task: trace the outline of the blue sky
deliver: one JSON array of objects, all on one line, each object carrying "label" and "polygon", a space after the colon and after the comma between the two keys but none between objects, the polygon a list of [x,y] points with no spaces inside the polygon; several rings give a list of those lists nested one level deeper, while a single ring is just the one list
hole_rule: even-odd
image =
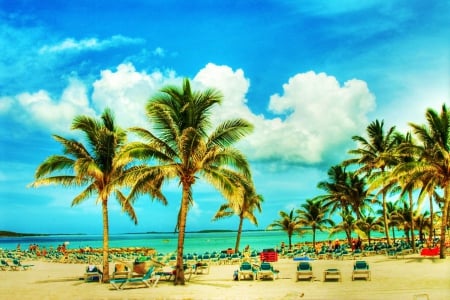
[{"label": "blue sky", "polygon": [[[429,107],[439,110],[443,103],[449,104],[449,6],[447,1],[378,1],[372,0],[312,1],[213,1],[143,0],[111,1],[86,0],[64,1],[0,0],[0,229],[24,232],[71,233],[102,233],[101,207],[92,199],[72,208],[69,204],[79,190],[54,187],[26,188],[32,182],[36,168],[48,155],[61,153],[61,147],[51,137],[51,133],[72,137],[69,127],[75,115],[99,116],[105,107],[111,107],[121,127],[148,126],[143,110],[147,99],[164,85],[181,83],[182,78],[190,78],[195,88],[216,87],[224,93],[224,104],[213,113],[215,122],[235,117],[244,117],[255,125],[254,133],[237,145],[250,159],[257,191],[264,196],[263,213],[257,215],[261,230],[277,218],[280,210],[287,211],[322,192],[316,188],[317,183],[326,179],[327,168],[348,158],[347,151],[356,147],[350,138],[354,135],[364,135],[366,126],[375,119],[385,120],[386,126],[395,126],[402,131],[408,130],[407,122],[424,123],[425,110]],[[143,196],[135,204],[140,225],[136,226],[120,210],[114,198],[110,202],[110,233],[158,231],[173,231],[180,198],[179,187],[175,181],[163,186],[170,205],[164,206]],[[194,187],[195,204],[188,216],[188,230],[237,228],[237,217],[211,223],[212,216],[223,201],[222,197],[205,183],[199,181]],[[257,228],[245,221],[245,229]]]}]

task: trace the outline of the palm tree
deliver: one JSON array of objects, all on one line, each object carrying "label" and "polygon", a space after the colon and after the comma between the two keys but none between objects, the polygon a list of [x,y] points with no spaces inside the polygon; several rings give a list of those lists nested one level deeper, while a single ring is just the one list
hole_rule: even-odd
[{"label": "palm tree", "polygon": [[272,223],[269,225],[267,229],[270,230],[274,228],[277,228],[282,230],[286,232],[288,236],[288,240],[289,250],[293,249],[292,248],[292,237],[294,233],[299,233],[301,232],[300,225],[300,221],[299,216],[294,214],[294,209],[293,209],[288,213],[284,211],[279,211],[280,219],[276,220]]},{"label": "palm tree", "polygon": [[[373,172],[379,170],[382,174],[395,163],[395,157],[391,156],[392,151],[397,144],[395,137],[395,127],[390,127],[385,134],[384,127],[384,121],[376,120],[368,125],[367,130],[368,139],[360,136],[354,136],[351,138],[360,145],[360,148],[354,150],[350,150],[349,153],[357,156],[357,158],[347,160],[344,165],[354,164],[358,164],[360,168],[357,173],[365,173],[369,175]],[[382,199],[383,215],[385,227],[385,233],[388,245],[390,245],[390,239],[388,225],[386,203],[386,192],[382,191]]]},{"label": "palm tree", "polygon": [[429,230],[429,234],[431,237],[432,231],[431,229],[430,231],[430,223],[432,223],[431,219],[430,214],[427,210],[423,213],[418,215],[415,219],[415,223],[417,226],[419,233],[420,242],[423,244],[425,242],[424,237],[424,231]]},{"label": "palm tree", "polygon": [[[405,200],[401,199],[399,199],[399,203],[398,207],[399,207],[393,215],[392,217],[396,220],[396,222],[399,226],[400,229],[403,229],[406,238],[406,242],[411,245],[410,231],[411,233],[413,220],[411,218],[411,208]],[[414,239],[413,242],[414,244]]]},{"label": "palm tree", "polygon": [[422,180],[424,184],[423,190],[428,192],[439,188],[443,190],[443,205],[441,209],[442,217],[441,221],[440,244],[440,259],[445,258],[445,245],[446,231],[448,224],[448,217],[450,198],[450,115],[444,103],[440,115],[434,109],[427,109],[426,114],[427,125],[419,125],[412,123],[408,124],[412,127],[414,135],[421,141],[421,145],[411,145],[412,151],[416,153],[419,157],[418,161],[400,163],[393,171],[396,176],[408,178],[412,181]]},{"label": "palm tree", "polygon": [[338,224],[333,227],[330,233],[330,237],[339,232],[344,232],[347,238],[347,241],[350,246],[352,244],[352,240],[351,236],[352,232],[356,229],[358,229],[355,217],[350,213],[341,213],[342,218],[342,222]]},{"label": "palm tree", "polygon": [[363,212],[366,208],[370,208],[369,204],[371,203],[370,198],[371,197],[368,192],[366,188],[366,183],[365,178],[360,176],[354,172],[348,172],[348,177],[345,185],[343,190],[344,194],[343,196],[347,198],[347,202],[352,209],[356,216],[359,221],[363,216]]},{"label": "palm tree", "polygon": [[306,202],[299,206],[303,209],[299,209],[295,212],[299,215],[299,225],[304,226],[310,227],[312,231],[313,235],[313,247],[315,250],[316,236],[316,230],[323,231],[329,228],[325,225],[334,226],[334,221],[326,217],[328,212],[328,208],[323,205],[323,200],[317,199],[307,199]]},{"label": "palm tree", "polygon": [[81,131],[85,136],[86,144],[73,139],[67,139],[58,135],[53,135],[54,139],[63,145],[65,155],[53,155],[44,160],[38,167],[35,174],[35,180],[30,186],[35,187],[53,184],[69,187],[78,187],[87,186],[84,190],[72,200],[72,206],[78,205],[95,194],[102,207],[103,229],[103,282],[109,282],[109,264],[108,260],[109,250],[109,233],[108,202],[110,195],[114,192],[116,197],[123,209],[136,224],[137,218],[132,205],[119,190],[120,180],[126,171],[128,160],[119,159],[118,153],[126,141],[126,133],[115,125],[113,114],[109,109],[105,109],[99,121],[87,116],[78,116],[74,118],[71,129]]},{"label": "palm tree", "polygon": [[[397,212],[400,208],[397,204],[397,203],[390,201],[386,203],[387,219],[388,224],[387,225],[388,228],[392,229],[392,235],[394,244],[395,242],[395,234],[396,226],[398,226],[399,225],[396,219],[395,220],[395,216]],[[381,209],[382,210],[377,210],[377,214],[381,214],[380,220],[379,220],[384,227],[386,227],[386,226],[383,215],[383,210]]]},{"label": "palm tree", "polygon": [[341,165],[331,166],[327,173],[328,175],[328,181],[322,181],[318,183],[317,187],[327,192],[325,195],[318,196],[317,199],[323,202],[324,206],[330,209],[330,215],[338,211],[343,211],[346,215],[349,211],[349,205],[350,207],[349,199],[346,188],[347,186],[348,175],[345,169]]},{"label": "palm tree", "polygon": [[257,195],[253,185],[252,183],[249,187],[248,185],[242,187],[242,192],[240,197],[236,197],[230,200],[226,203],[220,206],[220,207],[213,218],[213,220],[217,220],[222,218],[229,217],[236,214],[239,218],[239,223],[236,240],[235,249],[235,253],[239,252],[239,247],[243,224],[244,219],[248,219],[252,224],[258,225],[256,217],[254,214],[254,210],[256,209],[261,213],[261,204],[264,200],[262,195]]},{"label": "palm tree", "polygon": [[192,188],[199,176],[214,186],[228,199],[235,197],[239,192],[237,183],[241,177],[251,178],[249,165],[244,155],[231,146],[253,130],[253,125],[242,119],[236,119],[223,122],[211,132],[211,109],[222,102],[222,94],[214,89],[207,89],[201,92],[192,91],[189,80],[185,78],[181,88],[174,86],[166,86],[148,101],[146,110],[153,132],[143,128],[135,128],[129,129],[140,137],[144,141],[131,142],[123,152],[135,159],[141,160],[145,163],[138,166],[135,174],[134,183],[129,196],[132,198],[144,193],[153,188],[147,184],[152,178],[162,176],[165,180],[178,179],[182,192],[176,227],[178,235],[176,273],[174,284],[185,284],[183,257],[187,215],[190,208],[194,201]]},{"label": "palm tree", "polygon": [[368,216],[362,215],[362,217],[358,220],[356,222],[357,227],[367,236],[369,246],[371,243],[371,232],[376,231],[382,231],[383,225],[382,221],[379,218],[369,215]]}]

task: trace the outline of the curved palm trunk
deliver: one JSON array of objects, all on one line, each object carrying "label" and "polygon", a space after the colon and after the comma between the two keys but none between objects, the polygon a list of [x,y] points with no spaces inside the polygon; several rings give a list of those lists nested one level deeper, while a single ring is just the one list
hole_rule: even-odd
[{"label": "curved palm trunk", "polygon": [[390,244],[389,227],[387,209],[386,196],[386,192],[383,192],[382,195],[383,214],[384,224],[385,234],[387,241],[388,246],[390,246],[391,242]]},{"label": "curved palm trunk", "polygon": [[413,252],[415,253],[416,249],[415,235],[414,230],[415,230],[414,221],[414,215],[413,204],[413,200],[412,189],[409,189],[408,194],[409,192],[409,196],[410,214],[411,224],[410,228],[411,232],[411,240]]},{"label": "curved palm trunk", "polygon": [[109,221],[108,214],[107,199],[103,199],[102,202],[102,206],[103,228],[103,273],[102,280],[105,284],[109,282]]},{"label": "curved palm trunk", "polygon": [[348,243],[351,247],[352,244],[351,231],[351,229],[346,229],[345,231],[347,238]]},{"label": "curved palm trunk", "polygon": [[183,256],[185,235],[187,216],[188,209],[189,203],[189,196],[190,186],[183,183],[182,198],[180,211],[179,218],[179,227],[177,251],[177,255],[176,272],[175,276],[174,285],[179,285],[177,284],[183,285],[185,284]]},{"label": "curved palm trunk", "polygon": [[446,242],[446,231],[448,220],[448,214],[450,198],[450,184],[447,184],[447,186],[445,186],[444,193],[444,206],[442,209],[441,229],[440,236],[440,259],[445,259],[446,257]]},{"label": "curved palm trunk", "polygon": [[241,235],[243,224],[243,217],[240,216],[240,218],[238,230],[236,240],[235,249],[235,253],[238,253],[239,251],[239,247],[240,243]]}]

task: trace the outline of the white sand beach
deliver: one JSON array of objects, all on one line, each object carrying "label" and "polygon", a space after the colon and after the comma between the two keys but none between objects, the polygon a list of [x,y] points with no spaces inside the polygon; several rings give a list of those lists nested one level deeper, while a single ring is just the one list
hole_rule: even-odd
[{"label": "white sand beach", "polygon": [[[296,266],[298,262],[285,258],[273,263],[274,267],[279,271],[279,278],[273,280],[249,280],[233,281],[233,273],[239,265],[212,265],[209,274],[194,274],[185,286],[174,286],[172,282],[160,280],[155,287],[148,288],[143,285],[130,286],[122,290],[115,290],[111,285],[94,282],[86,282],[82,279],[86,264],[70,264],[41,261],[23,261],[34,266],[28,270],[14,271],[0,271],[0,299],[143,299],[380,299],[389,300],[400,299],[404,300],[417,299],[450,299],[450,262],[448,258],[443,260],[433,257],[421,257],[418,253],[395,259],[380,254],[362,258],[369,263],[372,276],[371,281],[361,280],[351,281],[354,260],[316,260],[312,262],[314,277],[312,281],[296,281]],[[342,281],[323,281],[323,271],[328,268],[338,268],[342,275]]]}]

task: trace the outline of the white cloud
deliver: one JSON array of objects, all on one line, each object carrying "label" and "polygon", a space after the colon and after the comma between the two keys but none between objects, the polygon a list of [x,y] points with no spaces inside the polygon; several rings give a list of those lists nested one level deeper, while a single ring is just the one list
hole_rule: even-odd
[{"label": "white cloud", "polygon": [[110,39],[100,40],[96,38],[89,38],[80,40],[76,40],[72,38],[67,38],[63,41],[57,44],[53,45],[45,45],[40,48],[39,52],[40,54],[70,51],[79,51],[94,50],[99,51],[108,48],[115,47],[128,44],[138,44],[144,41],[141,39],[127,37],[120,35],[113,35]]},{"label": "white cloud", "polygon": [[364,81],[353,79],[340,86],[336,78],[322,73],[318,74],[311,72],[295,75],[283,86],[284,95],[275,94],[270,98],[269,109],[276,117],[270,119],[261,115],[256,115],[251,112],[247,104],[246,94],[250,84],[241,69],[234,71],[227,66],[220,66],[209,64],[195,76],[194,80],[206,86],[214,87],[222,91],[224,95],[224,104],[214,112],[214,117],[220,120],[238,117],[244,118],[255,124],[255,132],[241,143],[240,147],[249,155],[250,159],[263,160],[277,159],[289,162],[306,163],[323,163],[326,155],[337,157],[335,153],[341,151],[338,156],[346,155],[344,149],[351,141],[351,136],[361,132],[368,124],[366,116],[374,107],[376,101]]},{"label": "white cloud", "polygon": [[69,80],[69,84],[62,94],[59,100],[53,99],[44,89],[34,93],[22,93],[14,97],[9,98],[19,105],[14,109],[20,113],[16,116],[23,124],[27,124],[31,127],[39,127],[49,129],[53,132],[68,132],[70,128],[73,118],[78,115],[89,115],[94,116],[95,112],[89,107],[89,103],[86,92],[86,88],[82,82],[77,79],[73,78]]},{"label": "white cloud", "polygon": [[174,72],[170,71],[163,73],[158,71],[148,74],[145,72],[137,72],[132,63],[118,65],[116,72],[108,70],[101,71],[101,78],[93,83],[93,91],[92,98],[95,108],[100,111],[107,107],[113,110],[119,125],[125,128],[134,126],[147,127],[149,125],[145,115],[145,106],[148,99],[156,93],[163,86],[176,80]]}]

